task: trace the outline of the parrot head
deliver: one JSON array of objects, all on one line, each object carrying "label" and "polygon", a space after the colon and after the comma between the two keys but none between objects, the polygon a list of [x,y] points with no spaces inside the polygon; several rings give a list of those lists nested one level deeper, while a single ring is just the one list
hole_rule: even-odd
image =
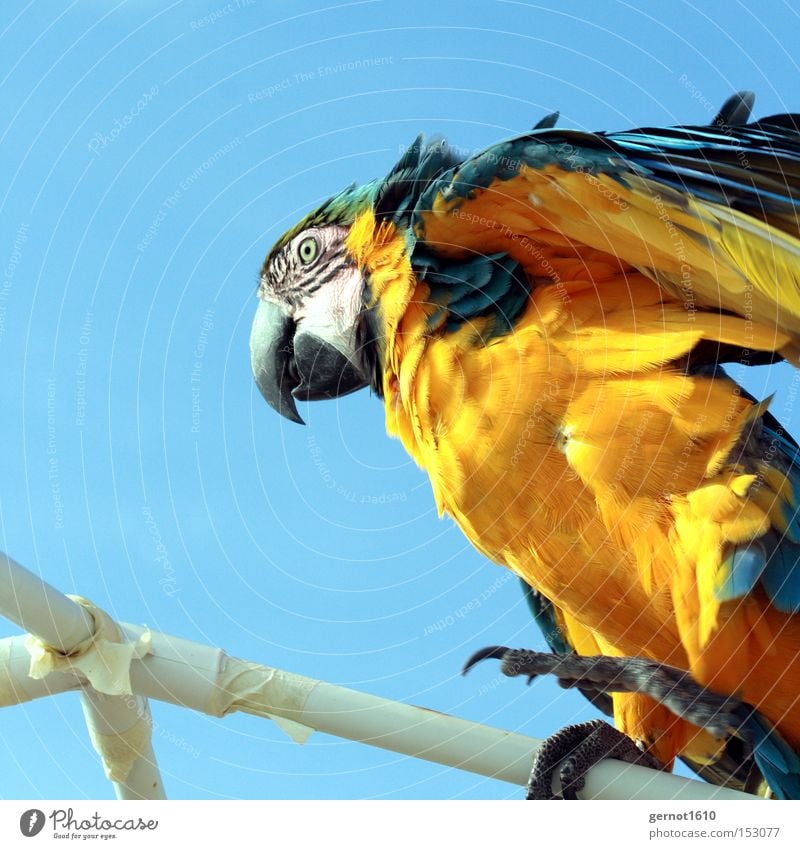
[{"label": "parrot head", "polygon": [[416,204],[438,177],[461,161],[444,140],[436,138],[425,144],[419,135],[385,177],[360,187],[351,186],[323,204],[278,240],[267,256],[261,272],[258,296],[260,301],[250,334],[251,363],[256,382],[267,403],[288,419],[303,424],[294,401],[335,398],[368,386],[382,395],[382,372],[379,362],[382,341],[372,283],[390,268],[400,276],[410,271],[409,261],[415,247],[414,218]]},{"label": "parrot head", "polygon": [[261,393],[270,406],[291,421],[303,424],[294,400],[330,399],[350,393],[371,384],[371,373],[366,310],[364,303],[365,276],[347,249],[347,237],[354,219],[371,203],[371,186],[360,188],[352,187],[324,204],[279,239],[267,256],[262,269],[258,294],[260,302],[253,322],[250,341],[252,371]]}]

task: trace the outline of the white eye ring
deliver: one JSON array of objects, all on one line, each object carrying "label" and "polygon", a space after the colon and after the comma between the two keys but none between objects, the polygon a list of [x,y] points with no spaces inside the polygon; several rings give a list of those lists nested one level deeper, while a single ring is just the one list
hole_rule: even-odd
[{"label": "white eye ring", "polygon": [[307,237],[299,243],[297,251],[299,258],[302,264],[307,265],[311,264],[318,257],[318,245],[317,240],[313,237]]}]

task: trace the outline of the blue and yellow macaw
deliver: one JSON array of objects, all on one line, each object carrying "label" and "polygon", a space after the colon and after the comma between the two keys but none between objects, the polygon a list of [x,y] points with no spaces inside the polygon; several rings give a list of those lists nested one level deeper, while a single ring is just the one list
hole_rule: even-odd
[{"label": "blue and yellow macaw", "polygon": [[767,409],[724,373],[724,363],[800,362],[800,115],[776,115],[748,124],[752,96],[745,92],[728,101],[714,124],[598,133],[553,129],[552,115],[533,130],[462,161],[444,142],[415,140],[385,179],[345,190],[308,215],[277,242],[264,261],[251,340],[252,370],[265,400],[288,419],[301,422],[295,401],[333,398],[369,385],[384,400],[387,428],[429,474],[439,512],[451,515],[479,552],[514,571],[532,588],[538,616],[555,627],[554,655],[493,647],[481,656],[503,657],[506,674],[556,674],[565,684],[612,697],[615,726],[572,726],[549,740],[535,762],[528,795],[548,797],[552,770],[559,763],[566,796],[581,788],[584,769],[604,755],[670,766],[679,755],[712,780],[800,799],[800,450]]}]

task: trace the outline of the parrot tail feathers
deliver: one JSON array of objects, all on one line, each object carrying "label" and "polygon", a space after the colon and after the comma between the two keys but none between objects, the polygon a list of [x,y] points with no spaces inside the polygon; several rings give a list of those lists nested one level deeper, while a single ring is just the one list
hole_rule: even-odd
[{"label": "parrot tail feathers", "polygon": [[759,713],[748,707],[748,714],[742,723],[741,730],[751,743],[756,763],[776,798],[784,800],[800,800],[800,754],[794,751],[775,728]]}]

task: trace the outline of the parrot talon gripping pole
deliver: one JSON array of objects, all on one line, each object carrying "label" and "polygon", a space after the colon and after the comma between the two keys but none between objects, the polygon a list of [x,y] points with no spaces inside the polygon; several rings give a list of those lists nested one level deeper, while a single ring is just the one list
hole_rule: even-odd
[{"label": "parrot talon gripping pole", "polygon": [[[577,799],[577,793],[585,787],[586,773],[600,761],[610,758],[655,769],[663,769],[663,765],[655,758],[638,747],[634,741],[602,720],[594,720],[589,722],[567,726],[545,739],[534,757],[526,794],[527,800]],[[481,662],[488,659],[500,660],[502,673],[510,677],[526,674],[528,686],[551,665],[553,674],[557,674],[561,659],[555,655],[540,654],[536,659],[542,662],[537,665],[531,664],[533,652],[511,650],[506,647],[494,645],[476,651],[466,662],[462,670],[464,675]],[[591,689],[603,690],[596,681],[578,681],[573,678],[559,678],[559,683],[565,687],[581,686]],[[559,777],[561,794],[553,790],[553,775]]]},{"label": "parrot talon gripping pole", "polygon": [[[500,660],[502,673],[508,677],[525,676],[531,682],[535,677],[551,674],[557,677],[560,685],[569,688],[576,687],[601,693],[641,693],[666,708],[675,715],[721,739],[734,736],[741,740],[749,761],[756,749],[781,773],[796,769],[796,755],[774,727],[751,706],[737,699],[720,695],[696,683],[687,672],[646,658],[564,655],[493,645],[477,651],[464,663],[463,675],[485,659]],[[587,770],[602,759],[611,758],[662,769],[664,765],[627,736],[601,720],[566,727],[545,741],[536,756],[528,788],[528,799],[553,798],[551,787],[552,775],[557,767],[565,798],[574,798],[575,791],[580,790]]]},{"label": "parrot talon gripping pole", "polygon": [[[609,759],[646,766],[652,769],[661,770],[665,767],[649,753],[639,748],[633,740],[604,721],[597,719],[588,722],[566,726],[544,740],[534,758],[526,794],[526,800],[577,799],[577,793],[584,788],[588,771],[602,760]],[[553,792],[553,776],[559,777],[561,793]]]}]

